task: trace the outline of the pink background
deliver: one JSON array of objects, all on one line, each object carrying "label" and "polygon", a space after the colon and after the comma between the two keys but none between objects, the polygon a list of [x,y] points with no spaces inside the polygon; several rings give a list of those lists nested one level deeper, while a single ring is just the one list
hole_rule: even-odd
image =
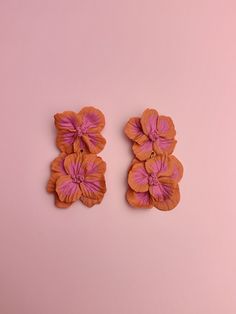
[{"label": "pink background", "polygon": [[[183,0],[174,1],[108,0],[54,0],[50,1],[0,0],[0,65],[1,189],[0,248],[0,314],[223,314],[236,314],[236,208],[235,203],[236,151],[235,147],[236,81],[235,1]],[[66,110],[78,111],[85,104],[95,104],[104,112],[107,121],[104,133],[108,143],[101,155],[108,163],[107,180],[108,191],[101,205],[88,209],[79,203],[67,210],[54,208],[53,197],[44,190],[49,174],[49,164],[57,155],[52,114]],[[132,158],[129,141],[124,137],[122,129],[128,118],[140,114],[148,106],[172,117],[176,125],[178,142],[175,153],[185,166],[185,174],[181,185],[182,201],[176,209],[167,213],[156,210],[134,210],[127,205],[125,199],[127,168]]]}]

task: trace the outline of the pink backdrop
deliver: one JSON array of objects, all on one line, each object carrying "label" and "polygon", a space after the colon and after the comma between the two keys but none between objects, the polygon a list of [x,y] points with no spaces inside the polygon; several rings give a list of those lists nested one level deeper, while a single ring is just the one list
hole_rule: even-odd
[{"label": "pink backdrop", "polygon": [[[168,1],[148,0],[91,1],[87,0],[0,0],[0,75],[1,179],[0,258],[0,314],[223,314],[236,314],[236,208],[235,203],[236,151],[235,147],[236,81],[235,1],[185,0]],[[108,162],[107,177],[108,190],[102,205],[88,209],[79,203],[67,210],[59,210],[54,207],[52,195],[46,193],[45,187],[49,174],[49,163],[59,153],[55,146],[54,113],[66,110],[78,110],[86,104],[94,104],[104,112],[107,122],[103,133],[108,142],[101,156]],[[126,171],[131,159],[130,144],[121,131],[129,117],[141,114],[147,106],[157,108],[160,113],[172,116],[176,125],[178,142],[175,153],[185,166],[185,174],[181,185],[182,201],[176,209],[167,213],[156,210],[133,210],[125,203]]]}]

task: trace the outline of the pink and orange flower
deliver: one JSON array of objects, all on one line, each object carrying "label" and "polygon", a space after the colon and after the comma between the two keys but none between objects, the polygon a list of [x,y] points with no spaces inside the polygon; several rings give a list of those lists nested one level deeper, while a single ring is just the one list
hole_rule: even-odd
[{"label": "pink and orange flower", "polygon": [[79,152],[67,155],[66,153],[61,153],[51,164],[51,175],[47,185],[47,191],[55,194],[55,205],[60,208],[67,208],[72,205],[75,201],[79,200],[87,206],[90,207],[101,202],[106,191],[106,186],[104,174],[106,169],[106,164],[101,158],[94,154],[83,154]]},{"label": "pink and orange flower", "polygon": [[75,152],[82,151],[88,153],[88,152],[97,154],[102,151],[106,143],[105,139],[100,133],[104,127],[105,123],[105,119],[103,113],[99,110],[93,107],[85,107],[78,113],[70,111],[66,111],[62,113],[58,113],[54,115],[56,130],[57,128],[57,136],[56,143],[61,152],[64,152],[68,154]]},{"label": "pink and orange flower", "polygon": [[131,206],[139,208],[152,208],[153,206],[164,211],[173,209],[179,203],[180,195],[178,183],[181,179],[183,174],[183,167],[179,160],[172,155],[162,154],[145,161],[138,161],[137,159],[133,160],[128,177],[129,188],[127,192],[127,200]]},{"label": "pink and orange flower", "polygon": [[137,117],[131,118],[126,125],[124,129],[125,133],[130,140],[134,141],[132,148],[134,153],[137,159],[143,161],[148,159],[154,154],[166,153],[171,154],[175,148],[176,142],[175,137],[176,131],[173,122],[171,118],[166,116],[160,115],[158,113],[155,109],[146,109],[142,114],[141,118]]}]

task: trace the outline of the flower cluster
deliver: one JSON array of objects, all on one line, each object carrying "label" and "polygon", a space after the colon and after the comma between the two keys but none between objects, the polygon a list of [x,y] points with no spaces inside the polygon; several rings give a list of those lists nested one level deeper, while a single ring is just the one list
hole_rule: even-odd
[{"label": "flower cluster", "polygon": [[183,167],[179,160],[172,154],[174,150],[176,143],[175,137],[176,133],[172,119],[170,117],[159,115],[155,109],[146,109],[140,117],[131,118],[125,126],[124,130],[127,137],[134,142],[132,148],[135,157],[131,164],[128,175],[128,190],[126,195],[128,203],[133,207],[142,208],[152,208],[153,206],[161,210],[170,210],[178,205],[180,198],[180,193],[178,184],[182,177],[183,173]]},{"label": "flower cluster", "polygon": [[96,154],[102,151],[106,142],[105,138],[100,133],[105,125],[105,119],[103,113],[99,110],[93,107],[85,107],[78,113],[67,111],[62,113],[58,113],[54,116],[57,133],[56,144],[61,152],[57,158],[51,164],[51,175],[48,181],[47,187],[47,191],[55,194],[55,205],[60,208],[67,208],[72,205],[75,201],[79,200],[88,207],[101,203],[106,189],[106,184],[104,175],[106,168],[106,163]]}]

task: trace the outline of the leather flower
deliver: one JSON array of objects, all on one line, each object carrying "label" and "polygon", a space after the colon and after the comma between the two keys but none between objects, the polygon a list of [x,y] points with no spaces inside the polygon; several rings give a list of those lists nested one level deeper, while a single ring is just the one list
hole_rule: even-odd
[{"label": "leather flower", "polygon": [[128,138],[135,142],[132,147],[135,157],[142,161],[149,159],[154,154],[166,153],[171,154],[175,148],[176,142],[175,137],[176,131],[173,122],[171,118],[166,116],[160,115],[158,113],[155,109],[146,109],[142,114],[141,118],[137,117],[131,118],[126,125],[124,131]]},{"label": "leather flower", "polygon": [[51,164],[51,175],[47,185],[47,191],[55,194],[55,203],[58,208],[66,208],[73,204],[75,201],[79,200],[89,207],[101,203],[101,202],[106,191],[106,185],[104,175],[106,168],[106,164],[101,158],[94,154],[73,153],[68,155],[65,153],[61,153]]},{"label": "leather flower", "polygon": [[178,183],[181,179],[183,174],[183,167],[179,160],[172,155],[165,154],[161,154],[146,161],[139,161],[136,159],[133,160],[128,176],[128,180],[129,188],[126,195],[128,201],[131,206],[141,208],[151,208],[154,206],[159,209],[164,211],[173,209],[179,203],[180,195]]},{"label": "leather flower", "polygon": [[106,141],[104,137],[100,133],[104,127],[105,123],[105,119],[103,113],[99,110],[93,107],[85,107],[78,113],[70,111],[66,111],[62,113],[58,113],[54,115],[55,120],[55,124],[57,131],[57,136],[56,143],[61,152],[69,153],[82,151],[88,153],[88,152],[96,154],[102,151],[105,145]]}]

